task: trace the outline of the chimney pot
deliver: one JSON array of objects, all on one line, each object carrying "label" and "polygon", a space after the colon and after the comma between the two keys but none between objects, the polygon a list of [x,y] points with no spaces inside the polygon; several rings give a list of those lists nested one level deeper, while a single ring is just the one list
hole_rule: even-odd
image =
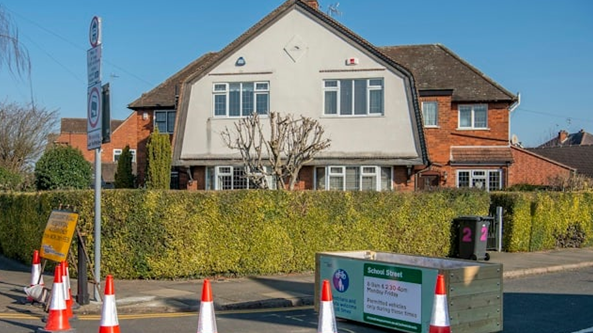
[{"label": "chimney pot", "polygon": [[569,133],[564,130],[560,130],[558,136],[558,140],[560,144],[564,142],[566,139],[568,135],[568,134]]},{"label": "chimney pot", "polygon": [[319,9],[319,4],[317,0],[305,0],[305,3],[311,7],[317,10]]}]

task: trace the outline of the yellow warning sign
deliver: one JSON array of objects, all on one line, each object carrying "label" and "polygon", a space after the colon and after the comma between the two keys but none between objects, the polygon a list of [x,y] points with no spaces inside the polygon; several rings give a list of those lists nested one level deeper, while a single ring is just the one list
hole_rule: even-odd
[{"label": "yellow warning sign", "polygon": [[43,235],[40,256],[47,259],[59,262],[66,260],[79,215],[77,213],[55,210],[51,212]]}]

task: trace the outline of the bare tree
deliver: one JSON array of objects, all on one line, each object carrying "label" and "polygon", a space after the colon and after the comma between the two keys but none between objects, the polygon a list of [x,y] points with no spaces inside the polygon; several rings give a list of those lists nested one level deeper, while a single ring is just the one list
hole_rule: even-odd
[{"label": "bare tree", "polygon": [[30,105],[25,107],[12,103],[6,103],[0,102],[0,166],[14,173],[22,173],[31,170],[32,165],[43,153],[47,145],[48,136],[54,129],[58,120],[58,115],[57,111],[50,111]]},{"label": "bare tree", "polygon": [[290,114],[283,116],[276,112],[271,112],[268,117],[269,121],[269,136],[266,135],[260,116],[256,113],[251,116],[240,119],[235,125],[234,132],[227,128],[221,133],[222,139],[229,148],[240,151],[245,168],[245,173],[248,179],[260,188],[269,189],[268,176],[272,176],[276,184],[276,189],[285,189],[288,180],[288,188],[293,191],[298,179],[298,175],[303,165],[313,160],[314,156],[330,146],[331,140],[323,138],[324,130],[317,120],[302,116],[296,119]]},{"label": "bare tree", "polygon": [[30,67],[31,67],[29,55],[27,49],[21,45],[19,41],[18,30],[12,22],[10,15],[9,15],[0,4],[0,68],[4,65],[6,65],[11,73],[15,72],[19,75],[22,75],[26,73],[30,73]]}]

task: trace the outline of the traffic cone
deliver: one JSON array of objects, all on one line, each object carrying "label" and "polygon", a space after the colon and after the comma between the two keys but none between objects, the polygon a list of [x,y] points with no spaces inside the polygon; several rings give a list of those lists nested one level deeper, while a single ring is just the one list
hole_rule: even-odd
[{"label": "traffic cone", "polygon": [[317,333],[338,333],[334,312],[333,299],[330,285],[329,280],[323,280],[320,309]]},{"label": "traffic cone", "polygon": [[63,289],[62,274],[60,265],[55,267],[54,281],[52,290],[50,306],[45,328],[39,328],[36,333],[70,332],[76,332],[76,330],[72,329],[68,321],[65,299]]},{"label": "traffic cone", "polygon": [[[39,252],[38,250],[34,250],[32,266],[31,273],[30,288],[32,289],[38,285],[42,287],[44,286],[44,282],[43,277],[41,270],[41,264]],[[27,301],[32,303],[37,300],[30,295],[27,296]]]},{"label": "traffic cone", "polygon": [[100,324],[99,333],[120,333],[115,298],[113,279],[112,275],[108,275],[106,278],[106,282],[103,303],[101,320]]},{"label": "traffic cone", "polygon": [[442,274],[438,274],[436,286],[435,291],[435,296],[432,311],[431,319],[429,329],[429,333],[451,333],[450,324],[448,311],[446,291],[444,277]]},{"label": "traffic cone", "polygon": [[214,309],[212,292],[210,282],[208,279],[205,279],[203,284],[201,301],[200,306],[199,313],[198,328],[197,333],[217,333],[217,329],[215,316]]},{"label": "traffic cone", "polygon": [[73,300],[71,295],[70,284],[67,261],[62,261],[60,265],[61,267],[62,273],[62,277],[64,293],[66,305],[67,314],[69,319],[72,319],[74,316],[72,309]]}]

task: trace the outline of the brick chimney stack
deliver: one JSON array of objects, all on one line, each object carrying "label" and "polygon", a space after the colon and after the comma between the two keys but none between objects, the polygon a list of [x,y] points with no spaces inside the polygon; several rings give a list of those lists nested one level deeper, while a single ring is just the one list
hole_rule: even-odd
[{"label": "brick chimney stack", "polygon": [[560,130],[558,134],[558,140],[559,144],[562,144],[566,139],[568,135],[568,132],[564,130]]},{"label": "brick chimney stack", "polygon": [[317,0],[305,0],[303,1],[311,7],[318,10],[319,8],[319,4]]}]

